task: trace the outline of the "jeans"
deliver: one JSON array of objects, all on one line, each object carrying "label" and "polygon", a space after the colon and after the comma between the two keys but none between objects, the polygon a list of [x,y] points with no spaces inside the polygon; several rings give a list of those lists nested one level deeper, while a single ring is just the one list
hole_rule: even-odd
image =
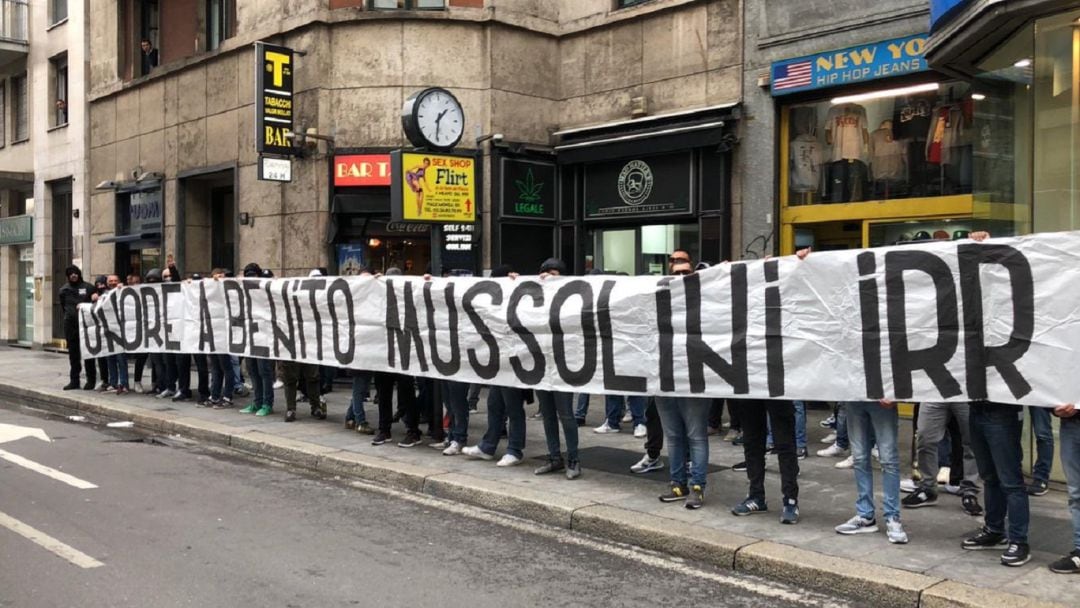
[{"label": "jeans", "polygon": [[664,446],[664,431],[657,408],[655,398],[651,397],[647,399],[646,419],[647,435],[644,447],[649,458],[654,460],[659,458]]},{"label": "jeans", "polygon": [[587,393],[581,393],[577,395],[577,403],[575,411],[575,418],[584,420],[587,416],[591,395]]},{"label": "jeans", "polygon": [[241,365],[237,356],[229,355],[230,362],[234,379],[233,380],[234,390],[243,386],[244,380]]},{"label": "jeans", "polygon": [[273,384],[274,380],[274,362],[267,359],[248,358],[248,373],[252,382],[253,404],[272,408],[274,400]]},{"label": "jeans", "polygon": [[705,487],[709,458],[708,431],[709,399],[678,397],[655,397],[656,407],[662,422],[668,445],[669,467],[671,481],[682,486],[687,486],[687,453],[689,450],[691,465],[689,485]]},{"label": "jeans", "polygon": [[765,490],[764,486],[767,427],[770,421],[776,433],[774,448],[779,460],[782,492],[785,504],[797,504],[799,491],[798,482],[799,467],[795,445],[795,407],[791,401],[773,400],[744,400],[739,403],[739,408],[744,442],[743,446],[749,484],[748,497],[765,503]]},{"label": "jeans", "polygon": [[550,460],[562,460],[559,432],[559,423],[561,423],[565,437],[567,449],[566,453],[568,462],[578,462],[578,428],[573,409],[574,393],[537,390],[536,394],[541,412],[548,450],[548,456]]},{"label": "jeans", "polygon": [[210,390],[210,396],[212,400],[219,401],[226,397],[231,399],[234,391],[234,378],[232,370],[232,364],[228,355],[208,355],[208,361],[210,368],[211,381]]},{"label": "jeans", "polygon": [[1061,462],[1066,474],[1068,495],[1068,504],[1072,521],[1074,549],[1080,550],[1080,413],[1070,418],[1061,419],[1059,435],[1060,441]]},{"label": "jeans", "polygon": [[857,491],[856,508],[857,514],[864,519],[874,519],[875,513],[871,451],[875,441],[878,448],[882,475],[883,512],[887,521],[900,518],[900,493],[899,454],[897,442],[898,428],[898,412],[895,406],[887,408],[883,407],[877,402],[846,402],[848,432],[850,437]]},{"label": "jeans", "polygon": [[105,358],[108,372],[108,382],[110,386],[128,388],[128,368],[127,357],[125,352]]},{"label": "jeans", "polygon": [[[1022,407],[988,402],[973,402],[970,406],[970,427],[971,445],[983,483],[985,502],[985,527],[992,532],[1007,535],[1010,542],[1026,544],[1030,519],[1029,500],[1022,472],[1023,451],[1022,446]],[[1009,525],[1006,530],[1006,517]]]},{"label": "jeans", "polygon": [[1051,409],[1042,407],[1028,407],[1032,428],[1036,441],[1036,461],[1033,467],[1032,476],[1035,481],[1048,481],[1054,458],[1054,437],[1051,422]]},{"label": "jeans", "polygon": [[843,403],[839,404],[836,411],[836,445],[845,450],[850,449],[850,440],[847,416],[847,412]]},{"label": "jeans", "polygon": [[393,406],[395,385],[397,392],[397,400],[398,408],[402,413],[407,432],[419,433],[419,412],[417,406],[414,380],[412,376],[383,372],[374,373],[374,378],[379,399],[379,430],[385,434],[389,435],[391,430],[394,411]]},{"label": "jeans", "polygon": [[350,403],[345,415],[346,420],[353,420],[357,426],[366,423],[366,413],[364,409],[364,403],[368,396],[370,380],[369,376],[367,372],[355,372],[352,378]]},{"label": "jeans", "polygon": [[489,387],[487,407],[487,430],[479,445],[480,449],[486,454],[493,455],[497,449],[501,438],[504,423],[508,421],[508,438],[507,453],[522,459],[526,435],[526,430],[524,404],[524,391],[515,387]]},{"label": "jeans", "polygon": [[[794,422],[795,444],[797,450],[801,450],[806,449],[807,445],[806,424],[806,409],[805,402],[801,401],[795,401]],[[769,428],[766,443],[769,447],[774,445],[771,418],[770,416]]]},{"label": "jeans", "polygon": [[937,495],[937,478],[940,467],[939,447],[946,434],[948,423],[951,418],[956,418],[960,426],[962,437],[961,442],[964,456],[963,461],[963,480],[960,485],[963,494],[975,494],[979,491],[977,486],[978,470],[970,445],[969,420],[970,404],[963,402],[944,403],[934,402],[925,402],[920,405],[918,416],[917,447],[917,464],[921,479],[918,486],[929,495]]},{"label": "jeans", "polygon": [[469,415],[468,392],[471,386],[466,383],[440,379],[439,384],[442,395],[442,400],[445,404],[450,415],[449,440],[458,442],[462,446],[467,445]]},{"label": "jeans", "polygon": [[482,385],[480,384],[471,384],[469,388],[467,399],[469,409],[472,410],[478,409],[479,398]]},{"label": "jeans", "polygon": [[632,428],[645,423],[645,413],[647,405],[646,398],[641,396],[605,395],[605,411],[606,421],[609,427],[619,429],[622,417],[628,405],[633,418]]}]

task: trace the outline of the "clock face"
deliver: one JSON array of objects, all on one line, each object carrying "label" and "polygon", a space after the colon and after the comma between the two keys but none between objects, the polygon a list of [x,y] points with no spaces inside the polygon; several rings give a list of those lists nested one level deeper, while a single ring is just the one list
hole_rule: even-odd
[{"label": "clock face", "polygon": [[418,99],[415,107],[416,125],[423,137],[431,147],[445,149],[451,148],[459,142],[464,131],[464,117],[462,107],[453,95],[442,89],[433,89]]}]

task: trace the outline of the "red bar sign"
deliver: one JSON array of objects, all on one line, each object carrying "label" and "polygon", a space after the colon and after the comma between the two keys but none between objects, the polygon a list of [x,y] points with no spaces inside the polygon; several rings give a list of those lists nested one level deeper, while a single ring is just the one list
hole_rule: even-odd
[{"label": "red bar sign", "polygon": [[334,162],[334,186],[355,186],[366,187],[391,185],[391,175],[390,156],[386,154],[377,154],[373,155],[346,155],[336,156]]}]

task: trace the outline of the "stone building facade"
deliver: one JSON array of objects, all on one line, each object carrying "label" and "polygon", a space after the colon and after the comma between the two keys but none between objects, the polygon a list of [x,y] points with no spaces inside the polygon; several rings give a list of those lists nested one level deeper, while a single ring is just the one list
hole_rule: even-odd
[{"label": "stone building facade", "polygon": [[[463,104],[468,125],[458,150],[480,154],[483,179],[474,243],[475,271],[512,259],[521,266],[557,253],[584,271],[610,228],[637,231],[636,239],[611,241],[641,248],[643,237],[668,244],[681,229],[711,250],[714,260],[725,254],[730,186],[714,184],[705,173],[728,172],[730,152],[715,152],[717,142],[734,128],[742,84],[741,6],[739,0],[450,0],[446,2],[391,2],[356,0],[199,0],[163,3],[152,0],[101,0],[90,17],[89,169],[91,185],[87,255],[92,272],[145,270],[173,259],[184,274],[256,262],[281,275],[305,274],[313,267],[337,268],[347,246],[360,247],[367,263],[377,268],[407,263],[418,273],[431,258],[427,232],[388,221],[388,187],[335,186],[336,157],[383,154],[406,146],[399,113],[405,97],[428,86],[447,87]],[[685,205],[674,212],[686,231],[659,215],[605,223],[588,218],[582,206],[603,161],[622,162],[639,151],[614,148],[611,139],[647,146],[658,137],[677,175],[694,176]],[[297,57],[294,78],[297,130],[318,135],[293,162],[292,183],[282,184],[257,180],[253,42],[280,44],[305,53]],[[558,182],[545,184],[559,210],[548,217],[508,220],[502,213],[514,161],[556,172]],[[158,50],[160,64],[144,71],[137,45],[146,37]],[[697,138],[675,142],[671,130]],[[657,168],[657,192],[663,191],[663,176]],[[658,230],[641,228],[649,223],[669,225]],[[636,261],[638,271],[652,261]]]}]

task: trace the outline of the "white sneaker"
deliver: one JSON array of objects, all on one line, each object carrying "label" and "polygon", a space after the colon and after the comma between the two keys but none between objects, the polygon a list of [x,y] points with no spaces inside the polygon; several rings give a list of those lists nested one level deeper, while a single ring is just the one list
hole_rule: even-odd
[{"label": "white sneaker", "polygon": [[471,458],[489,461],[493,460],[494,456],[486,453],[481,450],[479,446],[470,446],[462,449],[460,453]]},{"label": "white sneaker", "polygon": [[644,424],[639,424],[634,427],[634,434],[633,434],[635,438],[643,438],[647,436],[647,428]]},{"label": "white sneaker", "polygon": [[900,488],[901,492],[910,494],[915,492],[917,489],[917,485],[913,479],[907,478],[902,480],[901,479]]},{"label": "white sneaker", "polygon": [[447,448],[443,450],[442,454],[445,456],[450,456],[459,455],[463,453],[463,449],[460,443],[456,441],[452,441]]},{"label": "white sneaker", "polygon": [[849,451],[840,447],[834,443],[828,447],[816,452],[817,456],[822,457],[840,457],[845,455]]},{"label": "white sneaker", "polygon": [[448,440],[442,440],[444,441],[429,443],[427,447],[438,450],[444,450],[448,448],[451,442]]},{"label": "white sneaker", "polygon": [[948,484],[950,479],[951,471],[950,467],[946,466],[939,467],[939,472],[937,478],[938,483],[943,484]]},{"label": "white sneaker", "polygon": [[594,433],[601,434],[619,433],[621,429],[611,427],[606,421],[601,426],[594,429]]},{"label": "white sneaker", "polygon": [[272,388],[275,390],[281,389],[285,386],[282,380],[278,379],[273,383]]},{"label": "white sneaker", "polygon": [[624,423],[628,423],[632,422],[633,418],[632,412],[628,410],[624,415],[621,421]]},{"label": "white sneaker", "polygon": [[879,461],[880,461],[880,454],[878,449],[877,446],[876,446],[872,448],[871,454],[873,459]]},{"label": "white sneaker", "polygon": [[942,486],[943,492],[953,495],[962,495],[961,486],[948,484],[947,483]]},{"label": "white sneaker", "polygon": [[173,399],[178,398],[182,396],[183,392],[179,389],[178,389],[173,393],[167,396]]},{"label": "white sneaker", "polygon": [[889,542],[895,544],[908,544],[908,537],[899,519],[892,519],[886,521],[886,531]]},{"label": "white sneaker", "polygon": [[634,474],[642,474],[657,470],[663,469],[664,465],[661,458],[651,459],[648,454],[645,454],[639,462],[631,466],[630,469]]},{"label": "white sneaker", "polygon": [[505,454],[496,464],[496,466],[501,467],[508,467],[515,466],[521,464],[522,459],[518,457],[511,454]]},{"label": "white sneaker", "polygon": [[161,399],[170,398],[174,396],[174,392],[166,389],[156,395],[157,398]]},{"label": "white sneaker", "polygon": [[134,386],[134,391],[138,394],[144,394],[147,392],[146,391],[141,382],[136,382]]},{"label": "white sneaker", "polygon": [[836,442],[837,436],[836,432],[832,432],[821,439],[821,444],[831,444]]},{"label": "white sneaker", "polygon": [[840,534],[851,535],[877,532],[878,528],[875,519],[864,519],[857,515],[846,522],[834,528],[836,532]]},{"label": "white sneaker", "polygon": [[841,461],[835,464],[834,467],[838,469],[852,469],[854,465],[853,460],[853,456],[849,456]]}]

